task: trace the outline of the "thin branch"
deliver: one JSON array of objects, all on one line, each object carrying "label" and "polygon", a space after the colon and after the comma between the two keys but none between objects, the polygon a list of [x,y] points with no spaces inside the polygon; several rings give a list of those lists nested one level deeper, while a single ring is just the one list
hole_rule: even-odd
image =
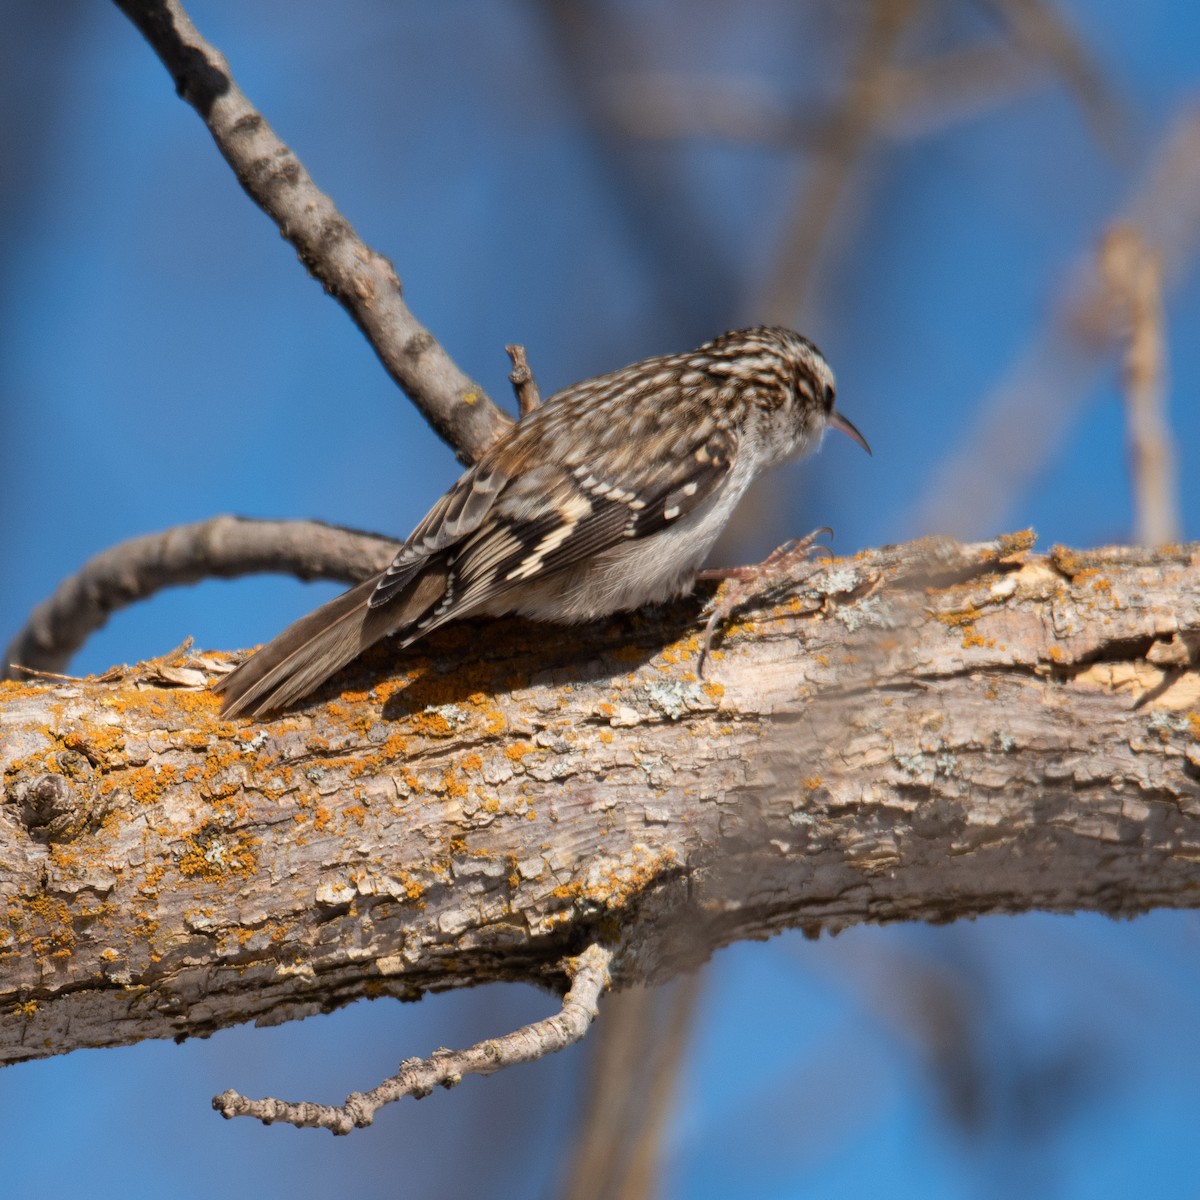
[{"label": "thin branch", "polygon": [[[1002,520],[1020,491],[1054,459],[1120,341],[1108,289],[1099,278],[1091,250],[1071,279],[1066,280],[1044,327],[1037,330],[1004,377],[976,407],[977,413],[959,448],[926,474],[923,490],[912,510],[898,520],[897,533],[937,531],[965,536]],[[1200,107],[1192,105],[1173,123],[1144,178],[1120,217],[1135,225],[1161,256],[1165,269],[1164,290],[1176,285],[1193,268],[1200,245]]]},{"label": "thin branch", "polygon": [[5,652],[0,678],[14,678],[14,667],[37,671],[61,671],[90,634],[103,626],[112,613],[167,587],[196,583],[205,578],[231,578],[265,572],[288,574],[305,580],[324,579],[347,583],[358,582],[385,567],[397,548],[395,540],[312,521],[264,521],[225,515],[128,540],[97,554],[37,606]]},{"label": "thin branch", "polygon": [[465,465],[475,461],[511,423],[511,418],[492,403],[482,388],[456,366],[444,349],[404,304],[400,282],[391,262],[365,244],[328,196],[317,187],[299,160],[235,84],[226,58],[199,34],[178,0],[113,0],[149,42],[173,78],[178,93],[199,113],[248,196],[275,222],[283,236],[294,246],[302,263],[353,318],[386,369]]},{"label": "thin branch", "polygon": [[1061,76],[1068,91],[1073,94],[1092,130],[1093,135],[1111,156],[1117,157],[1128,140],[1127,114],[1110,87],[1101,68],[1096,64],[1056,7],[1045,0],[988,0],[1010,27],[1014,41],[1031,55],[1048,63]]},{"label": "thin branch", "polygon": [[665,1030],[655,1056],[643,1115],[632,1148],[625,1188],[620,1194],[623,1200],[649,1200],[658,1193],[663,1145],[668,1122],[675,1104],[680,1077],[689,1045],[698,1003],[703,988],[702,973],[696,972],[683,978],[668,997]]},{"label": "thin branch", "polygon": [[761,310],[764,321],[793,324],[804,301],[841,198],[860,159],[874,134],[885,104],[887,73],[899,40],[920,11],[918,0],[872,0],[856,61],[842,105],[832,115],[826,140],[830,148],[815,161],[811,181],[800,191],[788,217],[782,243],[773,259],[777,265],[764,289]]},{"label": "thin branch", "polygon": [[1161,256],[1148,245],[1135,225],[1118,222],[1103,237],[1099,253],[1099,269],[1126,324],[1128,340],[1124,358],[1124,374],[1128,437],[1135,508],[1135,540],[1142,545],[1163,545],[1178,540],[1180,528],[1174,454],[1165,412],[1164,381],[1166,367]]},{"label": "thin branch", "polygon": [[541,406],[540,392],[531,368],[528,363],[524,346],[519,344],[508,344],[505,348],[514,366],[509,376],[518,404],[520,415],[524,417]]},{"label": "thin branch", "polygon": [[231,1089],[213,1098],[213,1108],[227,1118],[247,1115],[268,1124],[283,1122],[302,1128],[323,1128],[341,1136],[371,1124],[379,1108],[410,1095],[420,1099],[430,1094],[435,1087],[453,1088],[468,1074],[488,1075],[509,1066],[535,1061],[583,1039],[597,1014],[598,998],[608,985],[612,949],[595,942],[576,957],[567,960],[564,968],[570,984],[558,1013],[502,1036],[456,1051],[441,1048],[427,1058],[406,1059],[395,1074],[367,1093],[352,1093],[340,1107],[306,1102],[288,1102],[273,1098],[252,1100]]},{"label": "thin branch", "polygon": [[606,1000],[604,1018],[591,1041],[586,1098],[577,1119],[575,1137],[559,1200],[640,1200],[657,1194],[663,1137],[676,1095],[679,1073],[689,1041],[703,974],[696,972],[662,987],[632,987],[614,993]]},{"label": "thin branch", "polygon": [[[611,74],[605,82],[605,101],[613,120],[625,135],[645,141],[703,139],[829,153],[839,130],[832,110],[810,98],[785,95],[760,76],[683,73],[665,70],[625,70]],[[875,126],[879,136],[896,140],[927,135],[975,117],[1045,81],[1045,70],[1026,53],[1007,43],[994,42],[937,54],[913,65],[893,64],[880,71],[881,102]]]}]

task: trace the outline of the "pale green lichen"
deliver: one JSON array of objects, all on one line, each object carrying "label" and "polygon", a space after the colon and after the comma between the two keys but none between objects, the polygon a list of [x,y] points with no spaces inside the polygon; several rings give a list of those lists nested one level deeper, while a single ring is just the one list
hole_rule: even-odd
[{"label": "pale green lichen", "polygon": [[709,697],[700,683],[693,681],[668,680],[646,684],[642,690],[651,708],[671,720],[677,720],[688,712],[713,711],[717,707]]},{"label": "pale green lichen", "polygon": [[895,617],[889,608],[885,606],[880,596],[869,596],[855,604],[835,609],[836,618],[843,623],[850,632],[856,632],[862,627],[888,629],[894,629],[897,625]]}]

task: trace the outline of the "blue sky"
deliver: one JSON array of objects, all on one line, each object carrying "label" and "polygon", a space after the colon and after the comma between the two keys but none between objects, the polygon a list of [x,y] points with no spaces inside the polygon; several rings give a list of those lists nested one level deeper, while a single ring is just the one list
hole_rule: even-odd
[{"label": "blue sky", "polygon": [[[456,464],[386,377],[352,325],[248,200],[146,46],[112,4],[74,0],[52,19],[31,0],[6,0],[5,171],[0,258],[1,551],[0,638],[85,558],[126,537],[223,512],[312,517],[403,535],[457,474]],[[725,950],[711,968],[665,1154],[667,1196],[843,1197],[1194,1196],[1200,1190],[1197,918],[1164,912],[1130,923],[1037,915],[937,928],[858,929],[814,945],[794,936]],[[507,404],[505,341],[524,342],[544,390],[750,322],[810,160],[769,147],[698,140],[616,147],[588,125],[586,99],[541,6],[509,0],[428,4],[207,3],[189,6],[197,25],[228,54],[239,81],[367,240],[396,262],[410,304],[467,371]],[[835,438],[817,459],[774,476],[740,547],[743,560],[816,525],[834,525],[841,552],[926,533],[930,479],[971,440],[983,407],[1046,334],[1071,277],[1144,178],[1174,121],[1200,100],[1200,9],[1185,1],[1074,3],[1058,5],[1117,98],[1124,129],[1115,153],[1099,145],[1079,104],[1049,71],[1017,95],[928,134],[879,140],[853,173],[797,325],[820,343],[838,374],[840,404],[872,441],[874,458]],[[552,1195],[579,1088],[582,1051],[385,1112],[374,1129],[348,1139],[216,1119],[207,1098],[223,1088],[336,1100],[414,1054],[496,1033],[550,1009],[533,988],[490,989],[403,1006],[379,1002],[273,1030],[231,1029],[206,1041],[83,1053],[0,1072],[0,1150],[8,1194],[195,1197],[345,1192],[359,1196]],[[1063,415],[1014,430],[1033,467],[1021,488],[983,497],[986,520],[955,532],[978,538],[1033,524],[1045,545],[1126,541],[1133,527],[1116,360],[1100,357],[1051,395]],[[609,4],[647,63],[749,79],[812,109],[836,99],[847,45],[830,5],[751,4],[739,24],[721,4]],[[179,589],[117,616],[75,660],[80,672],[162,653],[190,634],[203,646],[230,648],[262,641],[334,589],[268,578]],[[1171,423],[1184,467],[1200,441],[1200,279],[1193,256],[1181,259],[1168,303]],[[947,1116],[952,1072],[937,1069],[923,994],[956,995],[973,1121]],[[937,4],[902,52],[906,61],[999,33],[985,6]],[[1200,482],[1181,470],[1183,534],[1200,537]],[[637,65],[611,52],[610,77]]]}]

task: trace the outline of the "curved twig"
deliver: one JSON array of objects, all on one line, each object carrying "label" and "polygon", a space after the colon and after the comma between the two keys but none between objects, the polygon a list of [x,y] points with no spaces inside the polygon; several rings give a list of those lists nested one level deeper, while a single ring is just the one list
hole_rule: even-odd
[{"label": "curved twig", "polygon": [[285,1122],[300,1128],[325,1128],[340,1135],[371,1124],[378,1109],[408,1095],[424,1099],[436,1086],[455,1087],[466,1074],[488,1075],[511,1065],[534,1061],[582,1040],[596,1016],[599,997],[608,984],[612,950],[596,942],[565,964],[570,983],[558,1013],[504,1035],[457,1051],[441,1048],[425,1059],[413,1058],[404,1061],[397,1072],[367,1093],[352,1093],[340,1107],[309,1102],[290,1102],[272,1098],[252,1100],[231,1089],[213,1098],[213,1108],[228,1119],[238,1116],[254,1117],[266,1123]]},{"label": "curved twig", "polygon": [[115,611],[167,587],[195,583],[207,577],[229,578],[264,572],[290,574],[304,580],[325,579],[348,583],[358,582],[386,566],[398,543],[385,537],[310,521],[267,521],[225,515],[130,539],[93,556],[76,574],[63,581],[49,598],[38,605],[7,649],[0,678],[11,678],[13,664],[40,671],[60,671],[92,632],[100,628]]},{"label": "curved twig", "polygon": [[198,112],[247,194],[276,224],[308,270],[345,309],[360,328],[384,366],[465,465],[475,461],[511,423],[511,418],[491,402],[484,390],[457,367],[440,344],[407,308],[395,269],[388,260],[365,244],[328,196],[317,187],[300,161],[236,85],[225,57],[201,36],[177,0],[115,0],[116,4],[139,29],[169,71],[179,94]]}]

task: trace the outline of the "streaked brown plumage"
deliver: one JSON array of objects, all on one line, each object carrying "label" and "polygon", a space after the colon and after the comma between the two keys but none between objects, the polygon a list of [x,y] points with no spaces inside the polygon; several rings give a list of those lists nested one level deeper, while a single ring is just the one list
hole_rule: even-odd
[{"label": "streaked brown plumage", "polygon": [[725,334],[689,353],[654,358],[565,388],[524,418],[453,485],[414,530],[387,569],[294,623],[214,686],[224,697],[224,715],[262,714],[298,700],[380,638],[395,633],[405,646],[438,626],[467,615],[515,613],[558,622],[579,622],[680,595],[692,586],[696,572],[751,480],[763,470],[815,448],[829,425],[867,445],[859,432],[835,410],[833,373],[812,343],[785,328],[756,328]]}]

